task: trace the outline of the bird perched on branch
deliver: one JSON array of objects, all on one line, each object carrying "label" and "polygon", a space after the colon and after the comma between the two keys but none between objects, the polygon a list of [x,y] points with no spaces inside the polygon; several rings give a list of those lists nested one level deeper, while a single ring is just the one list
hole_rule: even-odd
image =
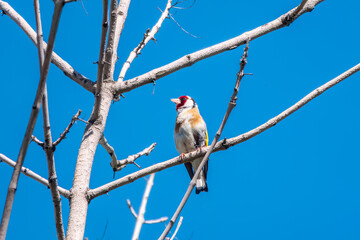
[{"label": "bird perched on branch", "polygon": [[[177,115],[174,135],[176,148],[182,157],[186,153],[199,149],[204,146],[208,146],[208,137],[206,125],[203,119],[200,114],[198,107],[194,99],[188,96],[182,96],[176,99],[172,99],[170,100],[176,104]],[[196,194],[198,194],[202,191],[208,192],[206,180],[207,176],[208,164],[207,162],[204,167],[201,171],[196,181]],[[202,158],[199,158],[184,164],[188,172],[191,179],[192,179],[201,162]]]}]

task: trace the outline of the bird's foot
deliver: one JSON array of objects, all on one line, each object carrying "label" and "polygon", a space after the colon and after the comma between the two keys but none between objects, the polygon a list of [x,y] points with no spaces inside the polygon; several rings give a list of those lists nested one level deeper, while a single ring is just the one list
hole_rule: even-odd
[{"label": "bird's foot", "polygon": [[202,146],[197,148],[196,151],[197,152],[201,152],[204,147],[207,147],[204,145]]},{"label": "bird's foot", "polygon": [[181,159],[183,159],[185,157],[185,153],[181,153],[179,157]]}]

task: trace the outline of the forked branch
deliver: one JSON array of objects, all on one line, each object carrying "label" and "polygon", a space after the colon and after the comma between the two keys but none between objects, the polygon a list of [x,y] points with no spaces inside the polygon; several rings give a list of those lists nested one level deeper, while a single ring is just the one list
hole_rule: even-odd
[{"label": "forked branch", "polygon": [[230,115],[233,109],[236,105],[237,96],[239,89],[240,83],[244,75],[244,69],[247,62],[248,50],[249,43],[250,39],[248,39],[240,62],[240,69],[238,73],[237,72],[237,77],[233,93],[226,112],[221,124],[212,142],[196,171],[193,177],[183,198],[173,216],[160,237],[159,240],[164,240],[167,235],[170,231],[172,227],[175,223],[182,210],[189,198],[196,184],[199,175],[205,165],[208,161],[210,155],[213,151],[215,146],[219,139],[225,126]]},{"label": "forked branch", "polygon": [[119,171],[125,167],[129,164],[134,164],[138,167],[140,168],[140,166],[134,161],[144,155],[148,156],[153,150],[155,148],[156,144],[156,143],[151,144],[149,147],[136,154],[128,156],[127,158],[122,160],[118,160],[115,151],[113,147],[109,144],[104,135],[102,135],[99,142],[109,154],[111,158],[111,162],[110,164],[114,171],[114,172]]},{"label": "forked branch", "polygon": [[168,238],[167,236],[166,240],[170,239],[168,240],[174,240],[174,238],[175,238],[178,231],[179,230],[183,220],[183,219],[182,215],[179,219],[177,226],[171,238]]},{"label": "forked branch", "polygon": [[[55,222],[57,232],[57,236],[59,240],[65,240],[65,234],[63,224],[62,214],[61,199],[58,189],[58,184],[55,166],[54,153],[54,149],[52,140],[50,123],[48,103],[47,87],[45,83],[42,104],[43,120],[44,138],[45,140],[43,149],[44,149],[47,161],[48,173],[49,184],[53,201],[54,208]],[[37,44],[39,59],[39,63],[40,75],[44,74],[43,73],[44,56],[43,47],[43,36],[41,20],[39,0],[34,0],[34,8],[36,21],[37,35]]]},{"label": "forked branch", "polygon": [[114,68],[112,60],[114,53],[114,44],[115,36],[116,20],[118,15],[117,12],[117,8],[118,8],[117,4],[118,0],[110,0],[110,19],[109,30],[106,49],[105,56],[104,69],[103,76],[104,80],[109,81],[113,79],[113,72],[112,72]]},{"label": "forked branch", "polygon": [[111,63],[111,75],[113,75],[117,58],[117,51],[121,34],[123,30],[127,16],[128,11],[131,0],[120,0],[119,3],[117,10],[117,16],[116,21],[115,32],[113,48],[113,53]]},{"label": "forked branch", "polygon": [[61,141],[65,139],[67,134],[69,133],[71,128],[79,118],[80,114],[81,114],[82,110],[79,109],[77,113],[73,116],[69,124],[65,129],[60,135],[60,136],[57,140],[53,142],[53,146],[57,146]]},{"label": "forked branch", "polygon": [[122,82],[125,76],[125,75],[134,59],[141,53],[141,51],[150,40],[154,40],[155,42],[155,35],[159,30],[164,20],[168,17],[170,8],[171,8],[172,0],[168,0],[167,4],[164,11],[162,12],[161,16],[157,22],[150,31],[149,28],[145,33],[143,39],[137,47],[133,49],[128,58],[124,64],[122,68],[118,78],[118,82]]},{"label": "forked branch", "polygon": [[151,189],[153,185],[155,174],[151,174],[148,180],[147,179],[147,183],[139,210],[139,214],[136,214],[132,206],[131,205],[130,200],[127,200],[127,202],[128,206],[136,220],[136,222],[132,238],[132,240],[138,240],[142,226],[144,223],[151,224],[167,221],[168,217],[164,217],[154,220],[145,220],[145,217],[144,217],[146,209],[147,202],[150,194]]},{"label": "forked branch", "polygon": [[[21,172],[25,175],[42,184],[48,188],[50,188],[49,183],[49,181],[36,173],[27,168],[23,167],[21,168]],[[0,162],[3,162],[14,168],[16,164],[16,162],[14,161],[2,154],[0,154]],[[66,198],[69,198],[70,196],[70,191],[59,186],[58,185],[58,190],[60,194]]]},{"label": "forked branch", "polygon": [[[1,222],[0,231],[0,239],[5,239],[9,222],[13,204],[16,191],[21,170],[30,141],[33,132],[40,108],[40,104],[42,99],[45,85],[48,73],[56,35],[61,13],[63,8],[64,4],[62,0],[58,0],[55,4],[54,12],[49,36],[49,43],[47,46],[41,74],[39,82],[35,99],[33,104],[31,113],[30,117],[25,134],[19,153],[17,160],[9,186],[3,213]],[[0,2],[1,7],[4,2]]]},{"label": "forked branch", "polygon": [[[290,115],[327,90],[349,77],[360,70],[360,63],[340,75],[314,90],[296,103],[278,115],[252,130],[232,138],[226,139],[226,138],[218,142],[215,146],[213,152],[225,150],[240,143],[244,142],[254,137],[275,125]],[[90,200],[107,193],[119,187],[123,186],[152,173],[155,173],[171,167],[185,163],[204,156],[209,147],[205,147],[200,151],[195,151],[185,154],[183,158],[176,157],[166,161],[155,164],[152,166],[145,168],[116,180],[94,189],[88,191],[88,197]]]},{"label": "forked branch", "polygon": [[[95,83],[86,77],[75,70],[69,63],[64,60],[54,52],[52,53],[51,62],[54,64],[62,71],[63,71],[65,75],[77,83],[90,92],[95,93],[95,86],[94,88]],[[36,33],[23,17],[16,12],[7,2],[0,0],[0,9],[16,23],[25,33],[37,47]],[[44,41],[44,52],[46,49],[47,45]]]},{"label": "forked branch", "polygon": [[[221,53],[227,51],[235,49],[241,45],[245,44],[247,39],[253,40],[278,29],[288,26],[289,24],[286,20],[290,14],[293,22],[295,20],[303,14],[311,11],[320,3],[325,0],[308,0],[301,9],[297,7],[293,9],[274,20],[259,27],[228,40],[215,45],[211,46],[190,54],[188,54],[168,64],[136,77],[123,82],[117,82],[115,86],[115,91],[119,94],[125,93],[142,86],[146,84],[151,84],[155,81],[170,74],[186,67],[188,67],[199,61]],[[291,15],[295,11],[299,12],[295,15]]]}]

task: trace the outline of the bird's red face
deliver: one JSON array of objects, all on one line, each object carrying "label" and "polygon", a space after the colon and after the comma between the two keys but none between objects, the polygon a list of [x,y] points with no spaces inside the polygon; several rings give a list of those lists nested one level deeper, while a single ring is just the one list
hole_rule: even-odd
[{"label": "bird's red face", "polygon": [[189,98],[188,96],[182,96],[176,99],[172,99],[170,100],[176,104],[176,110],[177,110],[183,106],[184,106],[184,105]]}]

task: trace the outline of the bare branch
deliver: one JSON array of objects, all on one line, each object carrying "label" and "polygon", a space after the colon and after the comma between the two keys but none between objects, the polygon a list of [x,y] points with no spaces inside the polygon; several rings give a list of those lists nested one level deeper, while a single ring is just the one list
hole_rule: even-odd
[{"label": "bare branch", "polygon": [[200,173],[207,162],[209,157],[213,150],[216,144],[220,137],[229,117],[233,109],[236,105],[237,96],[239,89],[240,83],[244,75],[244,69],[247,62],[248,51],[248,47],[250,39],[248,39],[243,54],[242,58],[240,62],[240,69],[238,73],[237,72],[237,77],[233,93],[226,112],[221,124],[214,138],[210,147],[207,151],[190,182],[189,186],[182,200],[176,210],[173,216],[160,237],[159,240],[164,240],[167,235],[176,221],[182,210],[189,198],[195,186]]},{"label": "bare branch", "polygon": [[57,146],[62,140],[66,138],[66,136],[69,132],[71,128],[78,119],[79,121],[79,117],[82,111],[82,110],[79,109],[77,113],[73,116],[69,124],[66,128],[63,133],[61,133],[59,138],[53,143],[53,146]]},{"label": "bare branch", "polygon": [[117,160],[116,165],[112,165],[113,169],[116,171],[118,171],[125,167],[128,164],[134,164],[138,167],[140,168],[140,166],[136,164],[135,160],[139,158],[144,155],[148,156],[153,150],[155,148],[156,144],[157,143],[153,143],[147,148],[146,148],[140,152],[136,154],[128,156],[126,159],[121,160]]},{"label": "bare branch", "polygon": [[50,127],[48,104],[47,89],[45,84],[42,107],[43,112],[44,132],[45,144],[43,149],[44,149],[46,156],[48,168],[48,174],[49,184],[54,205],[55,223],[56,226],[58,239],[65,239],[65,235],[62,216],[61,199],[58,189],[58,185],[54,156],[55,147],[52,142]]},{"label": "bare branch", "polygon": [[142,200],[138,215],[137,219],[136,217],[136,222],[132,238],[132,240],[138,240],[142,226],[145,221],[144,217],[146,209],[147,202],[150,194],[151,189],[153,185],[155,174],[151,174],[149,180],[147,180],[147,183]]},{"label": "bare branch", "polygon": [[[201,38],[199,37],[198,37],[190,33],[183,28],[180,24],[181,23],[178,23],[172,15],[172,14],[169,13],[168,15],[171,20],[173,20],[176,25],[184,32],[195,38]],[[183,9],[188,9],[186,8],[182,8],[176,7],[174,6],[178,3],[176,3],[170,7],[172,8]],[[158,6],[159,11],[163,13],[163,11],[161,11],[161,10]],[[193,5],[195,2],[194,0]],[[193,6],[188,7],[190,8]]]},{"label": "bare branch", "polygon": [[104,52],[105,48],[107,31],[108,27],[108,0],[103,0],[103,14],[102,25],[99,55],[98,66],[97,78],[95,96],[96,102],[95,100],[94,111],[94,119],[97,119],[100,111],[100,106],[101,94],[103,85],[103,81],[104,61],[105,61],[104,56]]},{"label": "bare branch", "polygon": [[130,67],[131,64],[134,59],[139,55],[141,51],[150,40],[155,39],[154,37],[155,35],[159,30],[164,20],[165,20],[169,13],[170,7],[171,9],[172,0],[168,0],[166,7],[160,18],[155,25],[151,30],[147,30],[142,41],[140,43],[130,54],[128,58],[124,64],[119,75],[118,82],[122,82],[124,78],[126,73]]},{"label": "bare branch", "polygon": [[133,237],[132,235],[132,240],[138,240],[139,238],[140,232],[143,224],[152,224],[164,222],[168,220],[168,218],[167,217],[163,217],[158,219],[152,220],[145,220],[144,217],[145,212],[147,203],[153,183],[155,175],[156,174],[151,174],[148,180],[147,179],[147,184],[144,193],[139,211],[139,215],[137,215],[134,209],[131,204],[130,200],[128,198],[127,200],[127,204],[132,214],[135,218],[136,220],[136,224],[134,230]]},{"label": "bare branch", "polygon": [[182,215],[179,219],[177,226],[174,233],[170,239],[171,240],[173,240],[175,237],[182,223],[183,219]]},{"label": "bare branch", "polygon": [[44,148],[44,142],[40,141],[37,137],[36,139],[36,136],[32,135],[31,138],[31,140],[37,144],[41,147]]},{"label": "bare branch", "polygon": [[[78,72],[64,60],[60,57],[53,51],[51,62],[57,66],[61,71],[63,71],[66,76],[73,80],[87,90],[95,94],[95,86],[94,88],[95,83]],[[21,15],[20,15],[6,2],[0,0],[0,9],[14,21],[25,33],[36,46],[37,44],[36,33]],[[46,49],[47,45],[44,41],[44,52]]]},{"label": "bare branch", "polygon": [[103,77],[105,81],[111,81],[113,80],[113,76],[112,69],[114,69],[112,65],[112,60],[114,53],[114,46],[115,32],[117,15],[117,0],[110,0],[110,20],[109,31],[106,49],[105,56],[104,68]]},{"label": "bare branch", "polygon": [[192,4],[190,6],[186,7],[177,7],[178,4],[188,1],[186,0],[184,1],[178,1],[174,4],[173,4],[172,8],[177,9],[182,9],[180,10],[188,9],[192,8],[196,2],[196,0],[194,0]]},{"label": "bare branch", "polygon": [[121,0],[117,9],[117,16],[116,20],[115,33],[113,49],[113,54],[111,62],[111,76],[113,76],[114,71],[116,62],[117,60],[117,51],[120,38],[122,31],[124,27],[127,16],[128,11],[131,0]]},{"label": "bare branch", "polygon": [[187,31],[176,21],[172,15],[173,14],[169,14],[169,16],[175,23],[179,28],[187,34],[195,38],[201,38],[199,37],[194,35]]},{"label": "bare branch", "polygon": [[[254,137],[268,129],[274,126],[281,121],[302,107],[310,101],[320,95],[324,92],[360,70],[360,62],[359,64],[348,70],[325,84],[314,90],[288,109],[256,128],[238,136],[228,139],[224,139],[218,142],[215,146],[213,152],[225,150],[240,143],[244,142]],[[199,151],[195,151],[185,154],[185,156],[181,158],[179,156],[166,161],[155,164],[149,167],[145,168],[116,180],[94,189],[88,191],[88,198],[93,199],[99,196],[107,193],[119,187],[123,186],[152,173],[155,173],[171,167],[185,163],[204,156],[209,147],[204,147]]]},{"label": "bare branch", "polygon": [[104,54],[106,42],[106,38],[109,21],[108,18],[108,0],[103,0],[103,17],[102,22],[100,46],[99,55],[98,65],[97,82],[97,91],[95,92],[100,92],[100,90],[98,90],[100,82],[102,83],[102,76],[104,64]]},{"label": "bare branch", "polygon": [[[24,167],[22,167],[21,170],[22,173],[27,176],[31,178],[49,188],[49,184],[48,180],[35,173],[29,169]],[[4,155],[2,154],[0,154],[0,162],[3,162],[7,164],[12,167],[15,167],[16,163],[16,162],[10,159]],[[69,198],[70,196],[70,191],[59,186],[58,185],[58,190],[60,194],[66,198]]]},{"label": "bare branch", "polygon": [[68,221],[67,234],[66,233],[68,239],[83,239],[84,235],[87,212],[89,201],[87,197],[87,193],[89,189],[90,176],[96,149],[105,127],[105,125],[113,97],[113,93],[110,89],[111,83],[104,83],[101,95],[100,112],[98,118],[93,118],[94,108],[86,127],[83,136],[78,154],[71,193],[70,209]]},{"label": "bare branch", "polygon": [[[108,152],[111,158],[111,162],[110,164],[114,170],[115,168],[116,170],[117,158],[114,148],[108,143],[108,142],[104,135],[103,134],[99,141],[100,145]],[[125,167],[124,165],[123,167]]]},{"label": "bare branch", "polygon": [[[48,170],[48,174],[49,184],[53,201],[54,207],[55,223],[57,232],[57,236],[59,240],[65,239],[65,234],[63,224],[61,204],[61,198],[58,189],[57,175],[56,175],[54,155],[54,151],[51,133],[49,114],[48,104],[47,89],[46,83],[45,82],[43,97],[42,101],[43,121],[44,134],[45,144],[43,148],[45,152],[47,160]],[[37,33],[37,44],[39,58],[39,62],[40,74],[43,74],[44,57],[43,46],[43,36],[41,20],[40,11],[39,0],[34,0],[34,8],[36,21]]]},{"label": "bare branch", "polygon": [[[245,44],[247,39],[251,39],[253,40],[264,35],[281,28],[290,25],[283,19],[286,19],[288,15],[294,12],[298,8],[294,8],[285,14],[272,21],[261,26],[231,39],[184,56],[170,63],[139,76],[123,82],[116,82],[115,89],[118,94],[128,92],[143,85],[152,83],[157,80],[179,70],[192,65],[197,62],[207,58],[221,53],[227,51],[235,49],[241,45]],[[311,11],[320,3],[325,0],[308,0],[303,8],[300,10],[298,14],[292,17],[293,21],[303,14]]]},{"label": "bare branch", "polygon": [[138,217],[134,209],[131,204],[131,202],[128,198],[127,201],[127,205],[129,208],[131,212],[135,219],[139,218]]},{"label": "bare branch", "polygon": [[140,152],[136,154],[128,156],[126,159],[121,160],[117,160],[117,157],[114,148],[109,144],[104,135],[103,134],[101,138],[100,138],[99,142],[109,154],[111,158],[111,162],[110,164],[114,171],[119,171],[125,167],[129,164],[134,164],[140,168],[140,166],[135,163],[135,160],[144,155],[148,156],[153,150],[155,148],[156,144],[157,143],[154,143]]},{"label": "bare branch", "polygon": [[18,183],[20,173],[25,157],[30,140],[32,135],[39,111],[45,85],[48,73],[56,35],[60,17],[64,5],[63,0],[59,0],[55,2],[55,7],[49,37],[49,44],[47,45],[45,57],[43,64],[39,83],[35,99],[32,109],[31,114],[22,144],[18,157],[9,186],[6,200],[1,223],[0,230],[0,239],[5,239],[10,218],[11,212]]},{"label": "bare branch", "polygon": [[149,220],[145,220],[144,224],[153,224],[165,222],[168,220],[168,217],[162,217],[158,219]]},{"label": "bare branch", "polygon": [[290,14],[285,17],[283,21],[284,21],[284,23],[288,25],[294,21],[294,17],[303,9],[307,1],[308,0],[302,0],[302,1],[298,7]]}]

